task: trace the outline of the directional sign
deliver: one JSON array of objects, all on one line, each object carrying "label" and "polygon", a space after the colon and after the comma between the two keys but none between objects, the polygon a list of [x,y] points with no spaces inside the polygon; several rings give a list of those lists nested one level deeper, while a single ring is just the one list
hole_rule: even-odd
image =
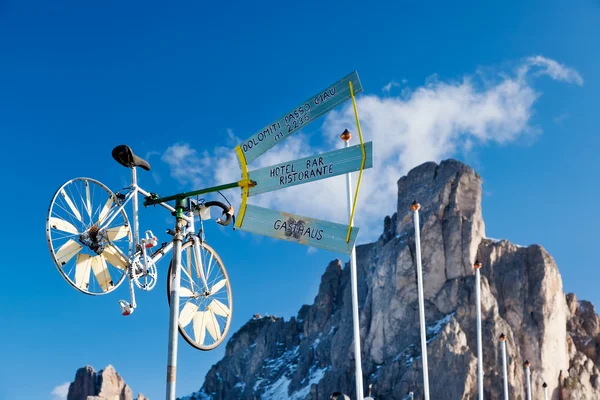
[{"label": "directional sign", "polygon": [[243,222],[239,229],[279,239],[346,254],[350,254],[355,243],[359,228],[353,227],[349,242],[345,243],[348,226],[331,222],[260,207],[253,205],[247,205]]},{"label": "directional sign", "polygon": [[355,71],[334,84],[312,96],[274,122],[266,126],[239,145],[248,165],[250,163],[272,147],[311,122],[317,119],[347,100],[351,98],[349,82],[352,82],[354,94],[362,93],[362,87],[357,72]]},{"label": "directional sign", "polygon": [[[362,149],[360,144],[350,147],[279,164],[255,170],[248,173],[250,180],[256,182],[256,186],[249,188],[249,196],[255,195],[292,186],[315,181],[360,170],[362,159]],[[366,142],[365,147],[366,158],[364,168],[372,168],[372,142]]]}]

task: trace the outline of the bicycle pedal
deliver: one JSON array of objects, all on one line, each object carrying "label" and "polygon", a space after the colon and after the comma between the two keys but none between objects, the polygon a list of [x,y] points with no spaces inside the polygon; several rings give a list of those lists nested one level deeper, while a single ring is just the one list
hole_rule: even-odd
[{"label": "bicycle pedal", "polygon": [[127,316],[132,314],[134,310],[130,303],[124,300],[120,300],[119,303],[121,310],[123,316]]},{"label": "bicycle pedal", "polygon": [[158,243],[158,239],[155,237],[151,238],[150,238],[145,241],[145,247],[146,249],[151,248],[157,245]]},{"label": "bicycle pedal", "polygon": [[145,238],[141,240],[144,244],[145,248],[151,248],[157,245],[158,243],[158,239],[153,234],[150,230],[149,230],[145,232]]}]

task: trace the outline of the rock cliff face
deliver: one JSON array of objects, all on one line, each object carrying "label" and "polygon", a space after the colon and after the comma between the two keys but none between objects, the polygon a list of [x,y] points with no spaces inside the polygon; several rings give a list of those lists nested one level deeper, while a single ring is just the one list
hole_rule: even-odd
[{"label": "rock cliff face", "polygon": [[[416,399],[422,398],[422,383],[413,216],[410,206],[415,198],[421,203],[420,219],[431,399],[477,399],[477,360],[474,261],[481,261],[481,300],[485,399],[502,399],[502,359],[500,334],[506,335],[510,399],[525,400],[524,361],[530,361],[534,398],[541,398],[543,382],[547,383],[549,399],[600,400],[600,320],[591,304],[563,292],[561,276],[552,257],[539,245],[524,247],[505,241],[486,239],[481,207],[481,178],[473,169],[457,161],[448,160],[439,164],[427,163],[412,170],[398,181],[398,212],[384,220],[384,231],[377,242],[357,247],[362,360],[365,386],[373,384],[373,398],[402,399],[412,390]],[[227,344],[225,357],[210,370],[201,389],[186,399],[328,399],[332,392],[342,391],[355,398],[350,275],[349,267],[337,260],[330,263],[323,276],[314,304],[302,306],[296,318],[286,321],[277,317],[254,318],[233,335]]]},{"label": "rock cliff face", "polygon": [[[96,372],[90,365],[79,369],[76,373],[75,380],[70,384],[68,393],[67,400],[134,400],[133,393],[131,389],[116,371],[113,366],[109,365],[103,370]],[[149,400],[140,393],[135,400]]]}]

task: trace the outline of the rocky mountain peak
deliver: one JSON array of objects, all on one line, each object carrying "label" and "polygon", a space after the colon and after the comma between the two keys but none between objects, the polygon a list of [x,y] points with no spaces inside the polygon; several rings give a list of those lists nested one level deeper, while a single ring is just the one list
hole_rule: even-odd
[{"label": "rocky mountain peak", "polygon": [[[600,320],[592,304],[563,292],[561,275],[552,256],[540,245],[518,246],[507,241],[486,238],[481,206],[482,179],[472,168],[456,160],[447,160],[438,164],[431,162],[420,165],[398,180],[397,211],[383,220],[383,233],[376,242],[357,246],[357,266],[363,381],[372,385],[373,398],[405,399],[410,391],[417,398],[423,397],[417,297],[413,201],[420,203],[419,219],[423,268],[431,399],[477,399],[477,374],[475,282],[473,265],[476,259],[481,262],[481,305],[483,325],[484,398],[502,399],[502,359],[500,334],[506,339],[510,399],[525,399],[524,361],[529,361],[532,377],[533,392],[537,398],[546,384],[551,399],[600,399]],[[229,399],[326,399],[334,392],[344,392],[355,399],[352,315],[349,265],[335,259],[326,268],[313,304],[301,306],[297,316],[287,321],[280,317],[254,315],[227,343],[224,358],[211,368],[200,391],[184,398],[188,400]]]},{"label": "rocky mountain peak", "polygon": [[[133,393],[131,389],[125,382],[112,365],[108,365],[105,369],[96,372],[92,366],[86,366],[77,370],[74,381],[70,384],[67,397],[67,400],[134,400]],[[140,394],[134,399],[138,400],[148,400],[143,394]]]}]

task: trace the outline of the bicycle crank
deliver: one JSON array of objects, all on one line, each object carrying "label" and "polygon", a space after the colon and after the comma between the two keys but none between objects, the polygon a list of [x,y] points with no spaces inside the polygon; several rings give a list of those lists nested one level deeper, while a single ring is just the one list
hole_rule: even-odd
[{"label": "bicycle crank", "polygon": [[139,289],[146,291],[152,290],[157,282],[157,270],[156,266],[153,262],[147,269],[139,268],[132,268],[132,277],[134,282]]}]

